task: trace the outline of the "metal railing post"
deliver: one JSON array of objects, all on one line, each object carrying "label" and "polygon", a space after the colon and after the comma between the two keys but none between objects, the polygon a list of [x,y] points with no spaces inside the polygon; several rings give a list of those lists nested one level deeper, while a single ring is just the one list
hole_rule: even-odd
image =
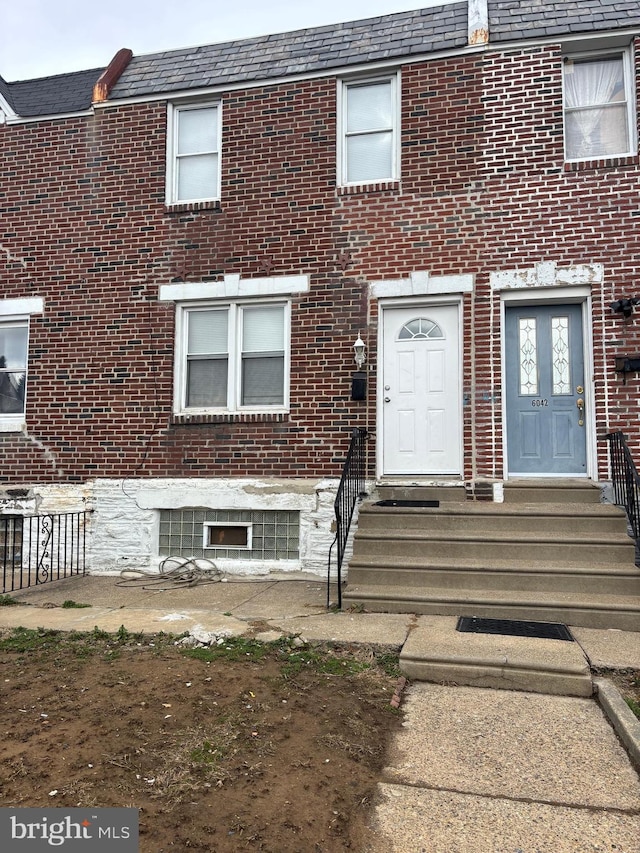
[{"label": "metal railing post", "polygon": [[335,544],[337,549],[337,607],[341,610],[342,602],[342,568],[346,546],[354,511],[358,500],[365,495],[365,469],[366,463],[365,442],[367,431],[363,428],[354,428],[334,504],[334,509],[336,521],[336,535],[329,552],[327,583],[327,607],[330,607],[331,564],[331,551]]}]

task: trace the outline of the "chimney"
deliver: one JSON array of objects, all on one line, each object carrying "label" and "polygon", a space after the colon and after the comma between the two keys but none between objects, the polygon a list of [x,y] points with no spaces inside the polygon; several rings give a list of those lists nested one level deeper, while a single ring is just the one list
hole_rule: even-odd
[{"label": "chimney", "polygon": [[468,0],[468,43],[470,46],[488,44],[489,36],[488,0]]}]

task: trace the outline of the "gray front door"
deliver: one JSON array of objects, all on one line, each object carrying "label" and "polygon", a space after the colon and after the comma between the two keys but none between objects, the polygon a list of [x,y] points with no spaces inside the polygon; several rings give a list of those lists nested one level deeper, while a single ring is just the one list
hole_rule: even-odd
[{"label": "gray front door", "polygon": [[506,398],[508,469],[510,475],[586,475],[585,393],[582,312],[580,304],[543,306],[515,306],[506,308],[505,341],[506,363]]}]

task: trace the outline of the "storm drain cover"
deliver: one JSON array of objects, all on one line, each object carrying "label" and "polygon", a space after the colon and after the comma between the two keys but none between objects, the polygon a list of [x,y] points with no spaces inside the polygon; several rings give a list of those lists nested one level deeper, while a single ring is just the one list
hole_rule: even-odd
[{"label": "storm drain cover", "polygon": [[473,617],[460,617],[456,627],[456,631],[468,633],[480,633],[561,640],[568,641],[574,640],[566,625],[559,623],[536,622]]},{"label": "storm drain cover", "polygon": [[416,507],[421,508],[432,507],[439,507],[440,503],[439,500],[399,500],[389,499],[375,502],[375,506],[390,507]]}]

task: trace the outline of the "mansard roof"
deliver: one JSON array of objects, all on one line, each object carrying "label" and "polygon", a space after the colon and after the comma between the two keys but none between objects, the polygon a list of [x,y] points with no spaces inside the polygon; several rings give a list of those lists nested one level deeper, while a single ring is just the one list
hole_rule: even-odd
[{"label": "mansard roof", "polygon": [[559,0],[529,0],[525,3],[520,0],[489,0],[489,24],[490,42],[495,43],[534,38],[550,38],[640,27],[640,5],[637,0]]},{"label": "mansard roof", "polygon": [[463,2],[344,23],[142,56],[133,59],[112,91],[111,98],[117,98],[272,79],[289,75],[313,73],[378,61],[465,47],[467,40],[467,4]]},{"label": "mansard roof", "polygon": [[89,70],[6,84],[9,95],[7,99],[17,114],[24,117],[32,117],[63,114],[85,111],[91,107],[93,87],[104,69]]},{"label": "mansard roof", "polygon": [[[463,1],[350,22],[133,57],[106,96],[110,99],[145,98],[176,92],[273,80],[284,76],[330,73],[332,69],[354,68],[377,62],[399,60],[436,53],[462,50],[468,45],[467,1]],[[490,45],[532,39],[550,39],[640,28],[640,6],[636,0],[548,0],[488,0]],[[91,107],[93,88],[105,69],[101,68],[8,84],[0,77],[0,94],[20,117],[35,117],[84,111]]]}]

